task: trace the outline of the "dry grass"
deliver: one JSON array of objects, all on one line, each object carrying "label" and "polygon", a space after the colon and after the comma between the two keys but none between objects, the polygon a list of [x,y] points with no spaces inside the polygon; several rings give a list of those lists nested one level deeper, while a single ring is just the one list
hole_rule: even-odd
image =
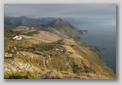
[{"label": "dry grass", "polygon": [[[89,47],[79,46],[74,40],[70,39],[66,39],[65,38],[63,46],[62,44],[59,45],[63,48],[65,48],[66,52],[63,53],[65,54],[61,56],[51,55],[51,56],[46,58],[46,62],[47,66],[52,70],[50,71],[44,67],[43,62],[43,57],[37,54],[34,54],[34,52],[18,51],[17,50],[18,54],[11,54],[15,56],[15,58],[16,59],[12,60],[5,61],[4,66],[5,76],[6,80],[8,78],[17,78],[38,79],[61,79],[65,78],[72,79],[110,79],[115,78],[115,75],[111,69],[104,65],[100,58],[99,59],[99,55],[89,49]],[[31,44],[36,44],[40,43],[42,41],[32,38],[29,37],[29,38],[25,37],[27,38],[21,40],[21,41],[12,40],[7,38],[5,38],[5,50],[7,50],[9,45],[10,46],[12,51],[13,47],[20,46],[24,48],[22,48],[24,51],[25,47],[30,47],[34,46]],[[38,38],[40,38],[40,35],[38,35]],[[56,40],[60,38],[57,38],[53,40]],[[48,50],[53,53],[53,51]],[[65,53],[69,52],[69,54],[67,54]],[[49,37],[45,37],[45,39],[47,38]],[[37,37],[37,34],[36,36],[33,37]],[[50,35],[48,34],[47,34],[45,35]],[[43,32],[42,34],[44,35]],[[38,43],[36,43],[37,41]],[[7,53],[6,51],[5,53]],[[28,39],[30,40],[27,40]],[[40,47],[39,48],[40,50]]]},{"label": "dry grass", "polygon": [[50,69],[54,69],[58,71],[68,71],[69,69],[69,65],[67,64],[69,64],[66,58],[64,57],[53,57],[55,56],[51,57],[51,58],[48,63],[48,65]]}]

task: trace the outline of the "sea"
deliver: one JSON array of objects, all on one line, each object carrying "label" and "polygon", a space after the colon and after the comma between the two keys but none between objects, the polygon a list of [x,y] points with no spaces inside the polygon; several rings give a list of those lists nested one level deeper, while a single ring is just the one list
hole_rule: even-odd
[{"label": "sea", "polygon": [[116,24],[115,22],[111,22],[107,20],[102,21],[104,20],[98,21],[100,20],[96,20],[92,19],[94,20],[82,20],[80,24],[80,19],[78,23],[74,24],[77,28],[81,28],[83,30],[87,30],[87,33],[85,33],[82,35],[81,36],[81,42],[85,42],[89,44],[91,46],[100,47],[98,48],[103,48],[105,49],[101,49],[100,54],[101,57],[103,61],[106,65],[112,69],[113,69],[114,72],[116,72],[116,57],[117,59],[116,54]]}]

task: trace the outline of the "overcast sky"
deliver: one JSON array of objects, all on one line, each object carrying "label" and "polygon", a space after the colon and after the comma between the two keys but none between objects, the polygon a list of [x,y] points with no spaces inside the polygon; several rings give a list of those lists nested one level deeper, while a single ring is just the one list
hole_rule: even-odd
[{"label": "overcast sky", "polygon": [[92,5],[90,4],[6,4],[4,7],[5,11],[4,9],[5,16],[20,16],[37,17],[73,17],[90,18],[105,18],[114,19],[116,15],[116,5],[102,4],[95,4],[97,5],[93,4]]},{"label": "overcast sky", "polygon": [[65,18],[64,17],[82,19],[93,19],[99,21],[97,20],[106,21],[104,20],[110,21],[107,23],[114,23],[115,25],[116,21],[116,5],[112,4],[5,4],[4,9],[4,15],[7,16],[12,16],[17,17],[24,16],[36,18],[43,17],[61,17]]}]

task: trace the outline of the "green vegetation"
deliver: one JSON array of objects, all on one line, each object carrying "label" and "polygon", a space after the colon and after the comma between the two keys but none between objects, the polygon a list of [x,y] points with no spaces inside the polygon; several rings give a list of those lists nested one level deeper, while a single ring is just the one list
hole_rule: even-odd
[{"label": "green vegetation", "polygon": [[4,79],[40,79],[39,76],[35,75],[37,74],[31,73],[24,73],[16,72],[18,73],[13,73],[9,74],[5,73],[7,74],[4,74]]},{"label": "green vegetation", "polygon": [[20,35],[33,36],[34,34],[38,34],[39,32],[38,31],[34,31],[25,33],[20,32],[22,31],[17,31],[9,30],[10,29],[4,31],[4,37],[11,38],[15,36],[16,35]]},{"label": "green vegetation", "polygon": [[82,69],[76,64],[72,63],[72,69],[73,73],[77,74],[81,73]]},{"label": "green vegetation", "polygon": [[46,43],[34,44],[30,47],[28,47],[16,46],[18,52],[19,51],[24,51],[31,52],[35,54],[42,55],[40,54],[44,54],[52,56],[60,56],[65,54],[66,52],[66,50],[63,46],[62,48],[63,42],[62,43],[60,39],[59,41],[50,43]]},{"label": "green vegetation", "polygon": [[84,66],[84,70],[81,72],[90,73],[95,73],[95,70],[90,67],[86,66]]},{"label": "green vegetation", "polygon": [[4,30],[8,30],[12,29],[12,27],[8,25],[4,24]]},{"label": "green vegetation", "polygon": [[33,32],[21,33],[24,35],[29,36],[33,36],[34,34],[38,34],[40,32],[36,31],[31,31]]},{"label": "green vegetation", "polygon": [[7,30],[5,30],[4,33],[4,37],[11,38],[15,36],[16,35],[18,35],[22,33],[19,31]]},{"label": "green vegetation", "polygon": [[72,61],[71,65],[73,73],[77,74],[84,73],[95,73],[95,70],[90,67],[83,65],[83,68],[79,67],[78,65],[73,62]]}]

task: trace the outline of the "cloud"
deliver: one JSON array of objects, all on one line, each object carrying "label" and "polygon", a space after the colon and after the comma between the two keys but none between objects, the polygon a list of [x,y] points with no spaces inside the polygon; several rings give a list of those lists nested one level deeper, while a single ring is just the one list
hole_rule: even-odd
[{"label": "cloud", "polygon": [[107,19],[105,18],[111,19],[116,18],[116,5],[112,4],[113,5],[107,4],[6,4],[4,8],[4,12],[5,16],[22,16],[35,17],[39,18],[37,17],[73,17],[88,18],[92,19],[93,18],[102,18]]}]

